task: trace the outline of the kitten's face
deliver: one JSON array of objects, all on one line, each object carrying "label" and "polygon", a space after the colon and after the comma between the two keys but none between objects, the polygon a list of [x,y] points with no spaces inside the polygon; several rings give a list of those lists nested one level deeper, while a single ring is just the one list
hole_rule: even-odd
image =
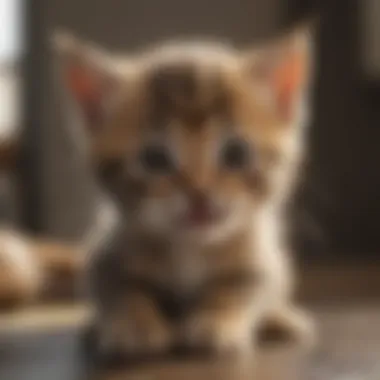
[{"label": "kitten's face", "polygon": [[133,68],[119,77],[118,96],[109,113],[99,124],[94,143],[95,150],[102,159],[97,167],[103,183],[117,200],[126,214],[144,228],[156,233],[180,237],[193,237],[205,241],[217,241],[231,235],[250,222],[255,213],[271,199],[276,176],[288,148],[288,136],[293,133],[294,118],[273,111],[273,104],[265,96],[261,83],[253,81],[251,69],[238,53],[218,47],[181,46],[176,48],[164,48],[139,57],[134,61]]}]

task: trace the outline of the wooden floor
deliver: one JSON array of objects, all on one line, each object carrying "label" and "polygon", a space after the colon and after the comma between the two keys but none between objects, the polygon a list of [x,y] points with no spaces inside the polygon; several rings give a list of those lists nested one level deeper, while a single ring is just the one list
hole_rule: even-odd
[{"label": "wooden floor", "polygon": [[[354,304],[313,306],[320,326],[320,347],[311,353],[289,345],[266,346],[262,348],[255,362],[250,358],[239,362],[195,360],[170,361],[158,363],[146,363],[131,369],[111,374],[99,374],[94,378],[104,380],[204,380],[243,380],[247,379],[274,380],[380,380],[380,305],[373,302],[365,305]],[[28,320],[28,314],[9,316],[0,320],[0,326],[5,326],[0,332],[0,380],[86,380],[79,342],[79,336],[86,318],[85,309],[79,307],[75,309],[62,307],[29,312],[30,321],[41,313],[39,321],[40,330],[26,325],[24,330],[14,328],[23,320]]]}]

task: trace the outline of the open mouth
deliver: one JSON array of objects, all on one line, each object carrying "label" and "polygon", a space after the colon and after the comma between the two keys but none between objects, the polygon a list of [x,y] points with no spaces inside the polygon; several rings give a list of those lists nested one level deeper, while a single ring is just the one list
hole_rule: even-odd
[{"label": "open mouth", "polygon": [[191,205],[185,213],[181,215],[180,222],[181,226],[187,228],[203,228],[212,226],[217,224],[221,222],[226,216],[226,212],[219,207],[214,207],[202,205]]}]

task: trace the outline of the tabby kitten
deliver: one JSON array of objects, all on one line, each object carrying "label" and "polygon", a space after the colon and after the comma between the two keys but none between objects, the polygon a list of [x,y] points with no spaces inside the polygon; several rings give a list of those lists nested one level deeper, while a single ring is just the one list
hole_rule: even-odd
[{"label": "tabby kitten", "polygon": [[254,347],[258,329],[265,323],[275,323],[298,337],[311,338],[311,323],[292,301],[294,275],[283,238],[282,207],[292,187],[301,153],[310,67],[310,52],[307,32],[298,30],[246,53],[218,43],[169,43],[129,56],[114,56],[71,37],[60,35],[57,41],[65,80],[88,129],[93,163],[99,179],[114,201],[120,213],[120,223],[90,256],[88,270],[102,349],[126,353],[141,354],[163,353],[175,346],[206,347],[218,352],[245,350]]}]

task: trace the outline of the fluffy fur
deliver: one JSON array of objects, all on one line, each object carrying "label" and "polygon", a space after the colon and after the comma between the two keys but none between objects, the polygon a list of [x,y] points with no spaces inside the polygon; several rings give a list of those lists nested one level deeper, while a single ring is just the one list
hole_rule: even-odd
[{"label": "fluffy fur", "polygon": [[[88,267],[91,290],[96,306],[102,348],[132,353],[151,353],[165,351],[176,345],[205,346],[217,351],[250,349],[260,327],[269,320],[299,336],[311,338],[312,331],[310,322],[292,302],[294,276],[290,259],[283,238],[283,206],[292,188],[303,145],[302,140],[310,62],[308,36],[302,31],[298,31],[247,53],[216,43],[191,43],[165,44],[128,57],[117,57],[69,37],[61,35],[57,43],[62,60],[65,79],[84,118],[92,144],[93,162],[98,177],[120,212],[120,223],[91,254]],[[228,167],[226,152],[234,138],[238,140],[237,167]],[[158,173],[151,170],[159,161],[164,167],[169,156],[172,168]],[[144,156],[152,146],[160,149],[147,166]],[[205,220],[196,213],[211,213]]]}]

